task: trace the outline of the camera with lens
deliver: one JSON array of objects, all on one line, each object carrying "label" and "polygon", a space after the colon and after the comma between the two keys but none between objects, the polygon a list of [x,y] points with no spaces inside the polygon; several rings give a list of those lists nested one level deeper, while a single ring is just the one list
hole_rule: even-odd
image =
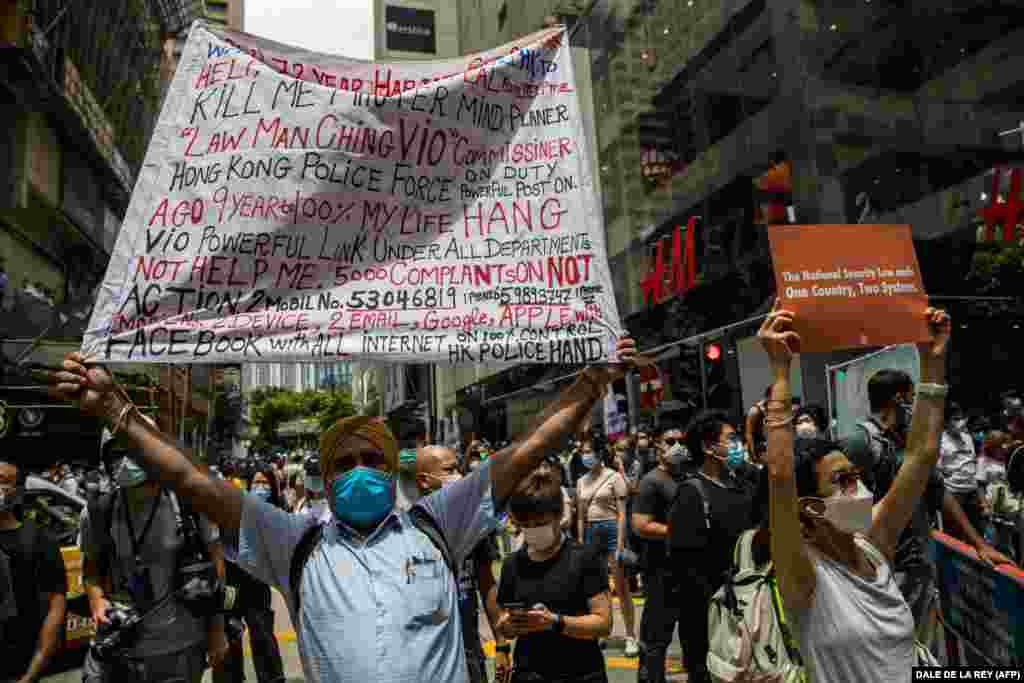
[{"label": "camera with lens", "polygon": [[197,516],[191,513],[182,515],[179,521],[185,542],[181,553],[175,577],[176,595],[178,600],[197,617],[214,615],[225,611],[225,592],[224,583],[217,574],[215,566],[205,550],[205,545],[201,537]]},{"label": "camera with lens", "polygon": [[142,620],[142,615],[131,606],[115,603],[104,612],[108,623],[99,623],[91,646],[91,650],[96,660],[102,662],[108,660],[118,652],[130,646],[137,635],[139,624]]},{"label": "camera with lens", "polygon": [[217,575],[213,562],[200,558],[195,558],[192,562],[179,566],[177,575],[179,600],[196,616],[209,616],[220,613],[226,609],[226,595],[223,583]]}]

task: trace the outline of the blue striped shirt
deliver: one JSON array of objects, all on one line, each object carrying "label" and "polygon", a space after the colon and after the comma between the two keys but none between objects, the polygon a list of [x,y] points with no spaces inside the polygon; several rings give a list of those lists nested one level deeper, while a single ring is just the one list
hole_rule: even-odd
[{"label": "blue striped shirt", "polygon": [[[239,565],[261,580],[279,589],[287,602],[297,633],[299,649],[306,679],[312,683],[463,683],[467,678],[457,587],[442,555],[428,537],[414,527],[408,512],[393,510],[366,539],[342,523],[325,523],[323,541],[314,549],[301,577],[301,614],[296,614],[289,578],[291,557],[304,531],[319,522],[311,516],[290,514],[246,495],[240,532]],[[457,567],[496,526],[489,461],[473,474],[426,497],[418,503],[432,516],[447,540]]]}]

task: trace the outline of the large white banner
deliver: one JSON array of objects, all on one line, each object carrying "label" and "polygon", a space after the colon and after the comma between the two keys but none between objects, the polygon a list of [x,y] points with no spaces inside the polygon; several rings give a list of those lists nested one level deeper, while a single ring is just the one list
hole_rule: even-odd
[{"label": "large white banner", "polygon": [[312,53],[238,32],[225,32],[194,24],[154,133],[83,344],[83,351],[102,361],[199,362],[331,361],[351,356],[389,361],[583,363],[613,360],[615,340],[621,329],[607,262],[602,215],[593,181],[565,29],[549,29],[489,52],[446,61],[383,64]]}]

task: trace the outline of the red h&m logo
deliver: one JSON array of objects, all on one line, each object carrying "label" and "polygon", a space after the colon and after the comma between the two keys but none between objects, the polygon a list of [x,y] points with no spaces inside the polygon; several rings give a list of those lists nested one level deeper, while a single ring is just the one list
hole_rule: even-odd
[{"label": "red h&m logo", "polygon": [[1016,225],[1020,221],[1024,204],[1021,198],[1021,169],[1016,168],[1009,170],[1010,184],[1009,191],[1005,202],[997,202],[1000,195],[1000,181],[1002,177],[1002,169],[994,168],[991,195],[992,204],[979,210],[979,214],[984,221],[985,229],[985,240],[995,240],[995,229],[997,225],[1002,224],[1003,230],[1003,240],[1010,241],[1015,240]]},{"label": "red h&m logo", "polygon": [[[673,238],[670,280],[667,293],[669,297],[686,292],[696,284],[695,236],[697,217],[690,217],[686,226],[678,226]],[[640,283],[644,302],[650,298],[652,306],[659,304],[665,293],[665,278],[667,271],[665,260],[665,240],[659,240],[656,245],[655,261],[654,266]],[[683,250],[683,236],[685,232],[685,258]]]}]

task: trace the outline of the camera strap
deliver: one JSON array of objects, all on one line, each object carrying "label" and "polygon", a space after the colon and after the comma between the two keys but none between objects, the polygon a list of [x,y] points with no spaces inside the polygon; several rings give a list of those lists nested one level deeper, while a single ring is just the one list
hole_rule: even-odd
[{"label": "camera strap", "polygon": [[141,546],[144,540],[151,528],[164,494],[162,487],[153,501],[149,517],[140,535],[136,537],[130,509],[125,491],[122,488],[122,503],[124,508],[125,518],[137,571],[141,564]]},{"label": "camera strap", "polygon": [[168,496],[174,509],[178,533],[183,537],[184,541],[182,552],[188,555],[193,555],[207,560],[211,559],[205,543],[203,542],[197,513],[190,507],[186,505],[184,510],[175,492],[169,492]]}]

